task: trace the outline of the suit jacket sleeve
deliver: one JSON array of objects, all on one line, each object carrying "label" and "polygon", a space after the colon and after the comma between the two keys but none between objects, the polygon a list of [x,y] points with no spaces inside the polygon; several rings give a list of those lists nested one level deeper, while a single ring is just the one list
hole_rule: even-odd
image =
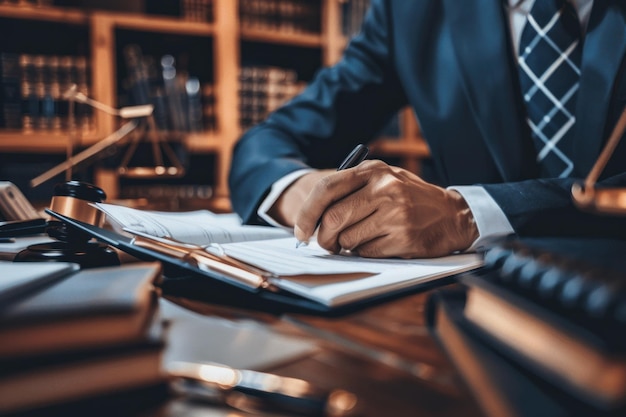
[{"label": "suit jacket sleeve", "polygon": [[[454,105],[465,97],[459,89],[457,67],[441,66],[446,60],[430,65],[431,58],[438,58],[434,53],[423,43],[438,39],[445,45],[447,31],[438,26],[449,10],[440,6],[440,0],[414,2],[373,0],[360,35],[352,41],[338,64],[320,71],[305,91],[273,114],[264,122],[246,133],[235,146],[229,181],[233,207],[246,223],[261,223],[256,214],[257,208],[275,181],[289,173],[305,167],[334,168],[356,143],[366,142],[375,136],[393,114],[408,102],[401,84],[416,83],[420,101],[413,103],[433,154],[432,166],[438,171],[433,177],[440,186],[482,184],[503,211],[516,233],[526,236],[541,235],[581,235],[626,236],[626,217],[592,215],[575,208],[569,192],[574,179],[523,179],[535,177],[538,171],[530,169],[504,175],[502,165],[509,162],[492,154],[493,148],[511,148],[510,137],[489,138],[499,146],[486,146],[485,134],[476,126],[474,117],[493,119],[493,113],[470,114],[471,105]],[[432,31],[422,34],[430,38],[411,38],[419,58],[415,67],[407,71],[419,78],[409,80],[396,69],[395,49],[408,28],[391,26],[390,22],[402,18],[406,25],[409,19],[401,13],[407,11],[418,12],[444,13],[440,15],[426,15],[414,25],[422,26],[433,20]],[[626,186],[626,143],[621,143],[606,171],[607,184]],[[521,155],[509,150],[501,153],[533,165],[534,155]],[[615,106],[615,110],[606,125],[613,127],[623,106]],[[441,82],[440,69],[446,69],[450,82]],[[626,83],[615,87],[621,97],[625,97]],[[434,83],[427,76],[435,73],[440,83]]]},{"label": "suit jacket sleeve", "polygon": [[[526,181],[497,184],[487,184],[483,186],[504,212],[516,233],[520,236],[593,236],[622,238],[626,237],[626,215],[604,215],[588,213],[575,206],[571,196],[571,187],[575,181],[581,181],[572,178],[558,179],[531,179]],[[620,173],[597,183],[598,187],[626,187],[626,173]]]},{"label": "suit jacket sleeve", "polygon": [[256,214],[257,208],[275,181],[294,170],[308,167],[321,168],[334,168],[357,143],[366,142],[374,136],[407,101],[391,64],[387,28],[388,20],[381,2],[375,2],[365,19],[361,33],[351,41],[341,61],[333,67],[322,69],[303,92],[269,116],[267,120],[245,133],[236,144],[229,177],[229,184],[233,208],[245,223],[263,223]]}]

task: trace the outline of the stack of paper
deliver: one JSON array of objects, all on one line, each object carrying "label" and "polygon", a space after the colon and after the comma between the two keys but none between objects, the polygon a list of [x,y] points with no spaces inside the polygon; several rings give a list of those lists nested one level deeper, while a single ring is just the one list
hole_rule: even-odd
[{"label": "stack of paper", "polygon": [[[391,293],[414,288],[419,285],[476,268],[482,265],[482,256],[474,253],[427,259],[376,259],[330,254],[314,242],[306,247],[296,248],[296,240],[291,233],[279,228],[242,225],[235,214],[218,215],[205,211],[178,213],[164,213],[143,211],[114,205],[98,203],[97,207],[106,213],[108,220],[120,229],[140,237],[153,250],[168,254],[172,253],[171,248],[177,245],[179,260],[186,259],[184,251],[192,255],[195,262],[202,261],[203,257],[212,257],[206,264],[201,264],[199,269],[222,273],[226,281],[232,277],[234,283],[251,285],[254,289],[268,289],[294,295],[329,308],[333,308]],[[216,259],[236,268],[242,267],[243,271],[241,276],[211,265]],[[123,250],[133,249],[127,245]],[[150,242],[150,236],[157,238]]]}]

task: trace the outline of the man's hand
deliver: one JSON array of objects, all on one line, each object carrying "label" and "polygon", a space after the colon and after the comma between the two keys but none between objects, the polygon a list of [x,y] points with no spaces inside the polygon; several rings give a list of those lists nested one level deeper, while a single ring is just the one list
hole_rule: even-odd
[{"label": "man's hand", "polygon": [[302,176],[295,181],[288,187],[284,191],[270,209],[268,213],[273,219],[282,225],[289,227],[293,227],[295,223],[296,217],[303,203],[311,191],[322,178],[336,172],[333,170],[319,170],[312,171]]},{"label": "man's hand", "polygon": [[469,208],[460,194],[428,183],[406,170],[388,165],[381,161],[368,160],[354,168],[332,173],[319,171],[316,176],[304,176],[301,181],[311,181],[306,188],[303,183],[301,190],[310,189],[295,219],[295,234],[299,241],[306,241],[314,232],[319,219],[321,219],[317,240],[320,246],[334,253],[344,249],[356,252],[361,256],[377,258],[392,257],[408,258],[440,256],[467,249],[478,236],[478,231]]}]

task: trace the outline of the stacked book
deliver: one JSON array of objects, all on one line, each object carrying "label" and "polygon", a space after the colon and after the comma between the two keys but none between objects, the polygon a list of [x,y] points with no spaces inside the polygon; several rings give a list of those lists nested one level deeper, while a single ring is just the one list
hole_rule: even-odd
[{"label": "stacked book", "polygon": [[240,69],[239,78],[239,89],[238,93],[240,102],[239,106],[240,112],[240,125],[243,130],[248,129],[263,120],[273,111],[285,102],[300,92],[306,84],[298,80],[296,71],[283,68],[267,66],[245,66]]},{"label": "stacked book", "polygon": [[76,88],[76,91],[89,96],[90,87],[87,58],[82,56],[38,55],[5,53],[0,53],[0,128],[19,129],[25,132],[53,132],[57,133],[78,131],[86,135],[94,130],[93,114],[89,106],[78,103],[71,103],[67,94],[71,88]]},{"label": "stacked book", "polygon": [[76,264],[59,262],[43,263],[18,263],[4,262],[0,265],[3,275],[0,285],[0,386],[0,414],[64,407],[87,402],[106,396],[111,397],[162,386],[165,380],[161,365],[161,354],[164,346],[161,325],[157,317],[157,304],[153,285],[162,272],[158,263],[140,263],[121,267],[80,270]]},{"label": "stacked book", "polygon": [[501,242],[485,253],[485,270],[462,277],[462,291],[441,291],[430,300],[429,319],[434,332],[488,416],[524,416],[585,415],[624,416],[626,411],[626,289],[624,282],[626,263],[623,256],[626,246],[623,240],[585,238],[530,238]]},{"label": "stacked book", "polygon": [[287,33],[320,33],[321,11],[320,1],[302,0],[240,0],[239,3],[240,24],[243,29],[256,29],[269,30]]}]

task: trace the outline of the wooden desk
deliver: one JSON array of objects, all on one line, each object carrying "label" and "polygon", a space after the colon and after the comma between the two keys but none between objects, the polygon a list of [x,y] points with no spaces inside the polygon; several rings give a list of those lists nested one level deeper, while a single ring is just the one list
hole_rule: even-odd
[{"label": "wooden desk", "polygon": [[[441,349],[430,334],[425,324],[424,313],[425,302],[430,291],[404,297],[339,318],[326,318],[298,315],[277,316],[232,308],[228,308],[180,298],[171,299],[179,305],[208,317],[218,317],[240,322],[252,322],[269,331],[314,341],[321,347],[312,355],[259,370],[304,379],[325,388],[341,388],[355,393],[358,398],[357,415],[364,417],[395,416],[481,416],[480,411]],[[223,416],[232,417],[250,415],[239,411],[188,401],[181,398],[169,398],[161,391],[150,401],[146,411],[122,414],[142,417]],[[89,416],[110,415],[106,408],[90,404]],[[137,399],[131,396],[126,404],[138,403]],[[185,343],[199,343],[191,336]],[[118,416],[118,408],[113,408]]]},{"label": "wooden desk", "polygon": [[[366,417],[393,416],[449,416],[462,415],[466,417],[481,416],[479,410],[441,350],[429,333],[424,320],[424,304],[429,292],[409,296],[340,318],[319,318],[303,316],[291,316],[279,317],[230,308],[219,307],[179,298],[173,300],[178,304],[207,316],[222,317],[236,321],[257,323],[271,331],[314,340],[322,347],[312,355],[290,362],[260,370],[303,379],[327,388],[339,388],[349,390],[358,396],[356,415]],[[230,417],[251,415],[239,411],[193,402],[180,398],[170,400],[155,409],[148,411],[141,416],[226,416]]]}]

